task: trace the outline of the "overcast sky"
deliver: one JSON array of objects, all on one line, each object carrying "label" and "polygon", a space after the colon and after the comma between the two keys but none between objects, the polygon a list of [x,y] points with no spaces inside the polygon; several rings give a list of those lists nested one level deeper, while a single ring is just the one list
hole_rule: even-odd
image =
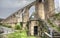
[{"label": "overcast sky", "polygon": [[31,1],[33,0],[0,0],[0,18],[4,18],[8,17],[8,16],[21,8],[34,1],[35,0]]},{"label": "overcast sky", "polygon": [[[8,16],[21,8],[30,3],[34,1],[35,0],[0,0],[0,18],[4,18],[8,17]],[[56,0],[55,3],[56,1],[56,6],[58,6],[58,2],[60,1]],[[32,10],[33,10],[33,9],[32,8]]]}]

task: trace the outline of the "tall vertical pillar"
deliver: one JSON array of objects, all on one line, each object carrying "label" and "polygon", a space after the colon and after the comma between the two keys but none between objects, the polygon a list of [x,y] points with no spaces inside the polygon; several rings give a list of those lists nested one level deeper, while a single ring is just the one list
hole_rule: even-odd
[{"label": "tall vertical pillar", "polygon": [[46,0],[44,1],[44,5],[46,16],[47,17],[52,16],[54,14],[55,10],[54,0]]},{"label": "tall vertical pillar", "polygon": [[[39,19],[40,17],[39,21],[40,19],[45,20],[45,14],[44,5],[44,1],[42,0],[36,0],[36,14],[37,12]],[[42,23],[38,25],[38,35],[41,36],[42,32],[41,29]],[[42,37],[40,37],[40,38],[41,38]]]},{"label": "tall vertical pillar", "polygon": [[27,7],[26,6],[25,11],[23,14],[23,29],[25,29],[27,24],[27,22],[29,19],[29,8]]},{"label": "tall vertical pillar", "polygon": [[54,8],[55,10],[54,4],[54,0],[48,0],[49,11],[49,15],[53,15],[55,11]]},{"label": "tall vertical pillar", "polygon": [[44,2],[43,4],[42,0],[36,0],[36,11],[38,14],[39,18],[44,20],[45,18],[44,7]]},{"label": "tall vertical pillar", "polygon": [[20,11],[22,10],[18,11],[17,19],[18,17],[17,21],[18,23],[21,22],[22,22],[22,11]]}]

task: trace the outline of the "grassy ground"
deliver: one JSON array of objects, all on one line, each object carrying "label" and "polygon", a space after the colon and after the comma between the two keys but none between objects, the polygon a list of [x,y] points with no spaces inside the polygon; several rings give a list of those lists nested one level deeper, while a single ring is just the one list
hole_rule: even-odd
[{"label": "grassy ground", "polygon": [[[13,33],[7,34],[3,37],[10,38],[37,38],[33,36],[28,36],[26,32],[26,30],[22,30],[21,27],[20,23],[17,23],[15,27],[15,30],[18,30]],[[9,28],[11,26],[2,25]]]},{"label": "grassy ground", "polygon": [[7,35],[7,38],[35,38],[37,37],[31,36],[27,36],[27,35],[26,31],[18,31],[14,33],[12,33]]}]

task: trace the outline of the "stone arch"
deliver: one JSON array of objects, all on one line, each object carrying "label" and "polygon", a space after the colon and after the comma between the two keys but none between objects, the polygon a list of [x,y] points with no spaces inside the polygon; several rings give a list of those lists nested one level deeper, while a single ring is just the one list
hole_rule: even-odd
[{"label": "stone arch", "polygon": [[35,6],[34,5],[30,7],[29,10],[29,18],[34,12],[35,14]]}]

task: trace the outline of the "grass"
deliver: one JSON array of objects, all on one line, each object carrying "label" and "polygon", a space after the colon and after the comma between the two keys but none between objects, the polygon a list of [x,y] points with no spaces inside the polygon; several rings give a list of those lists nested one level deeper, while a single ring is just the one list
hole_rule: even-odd
[{"label": "grass", "polygon": [[23,33],[17,32],[7,35],[8,38],[26,38],[28,36],[26,34],[22,32]]},{"label": "grass", "polygon": [[15,27],[15,30],[18,30],[13,33],[8,34],[6,35],[7,37],[5,38],[37,38],[33,36],[28,36],[26,31],[28,30],[23,30],[21,29],[22,27],[20,23],[17,23]]},{"label": "grass", "polygon": [[7,38],[36,38],[33,36],[27,36],[27,35],[26,31],[18,31],[14,33],[12,33],[7,35]]}]

